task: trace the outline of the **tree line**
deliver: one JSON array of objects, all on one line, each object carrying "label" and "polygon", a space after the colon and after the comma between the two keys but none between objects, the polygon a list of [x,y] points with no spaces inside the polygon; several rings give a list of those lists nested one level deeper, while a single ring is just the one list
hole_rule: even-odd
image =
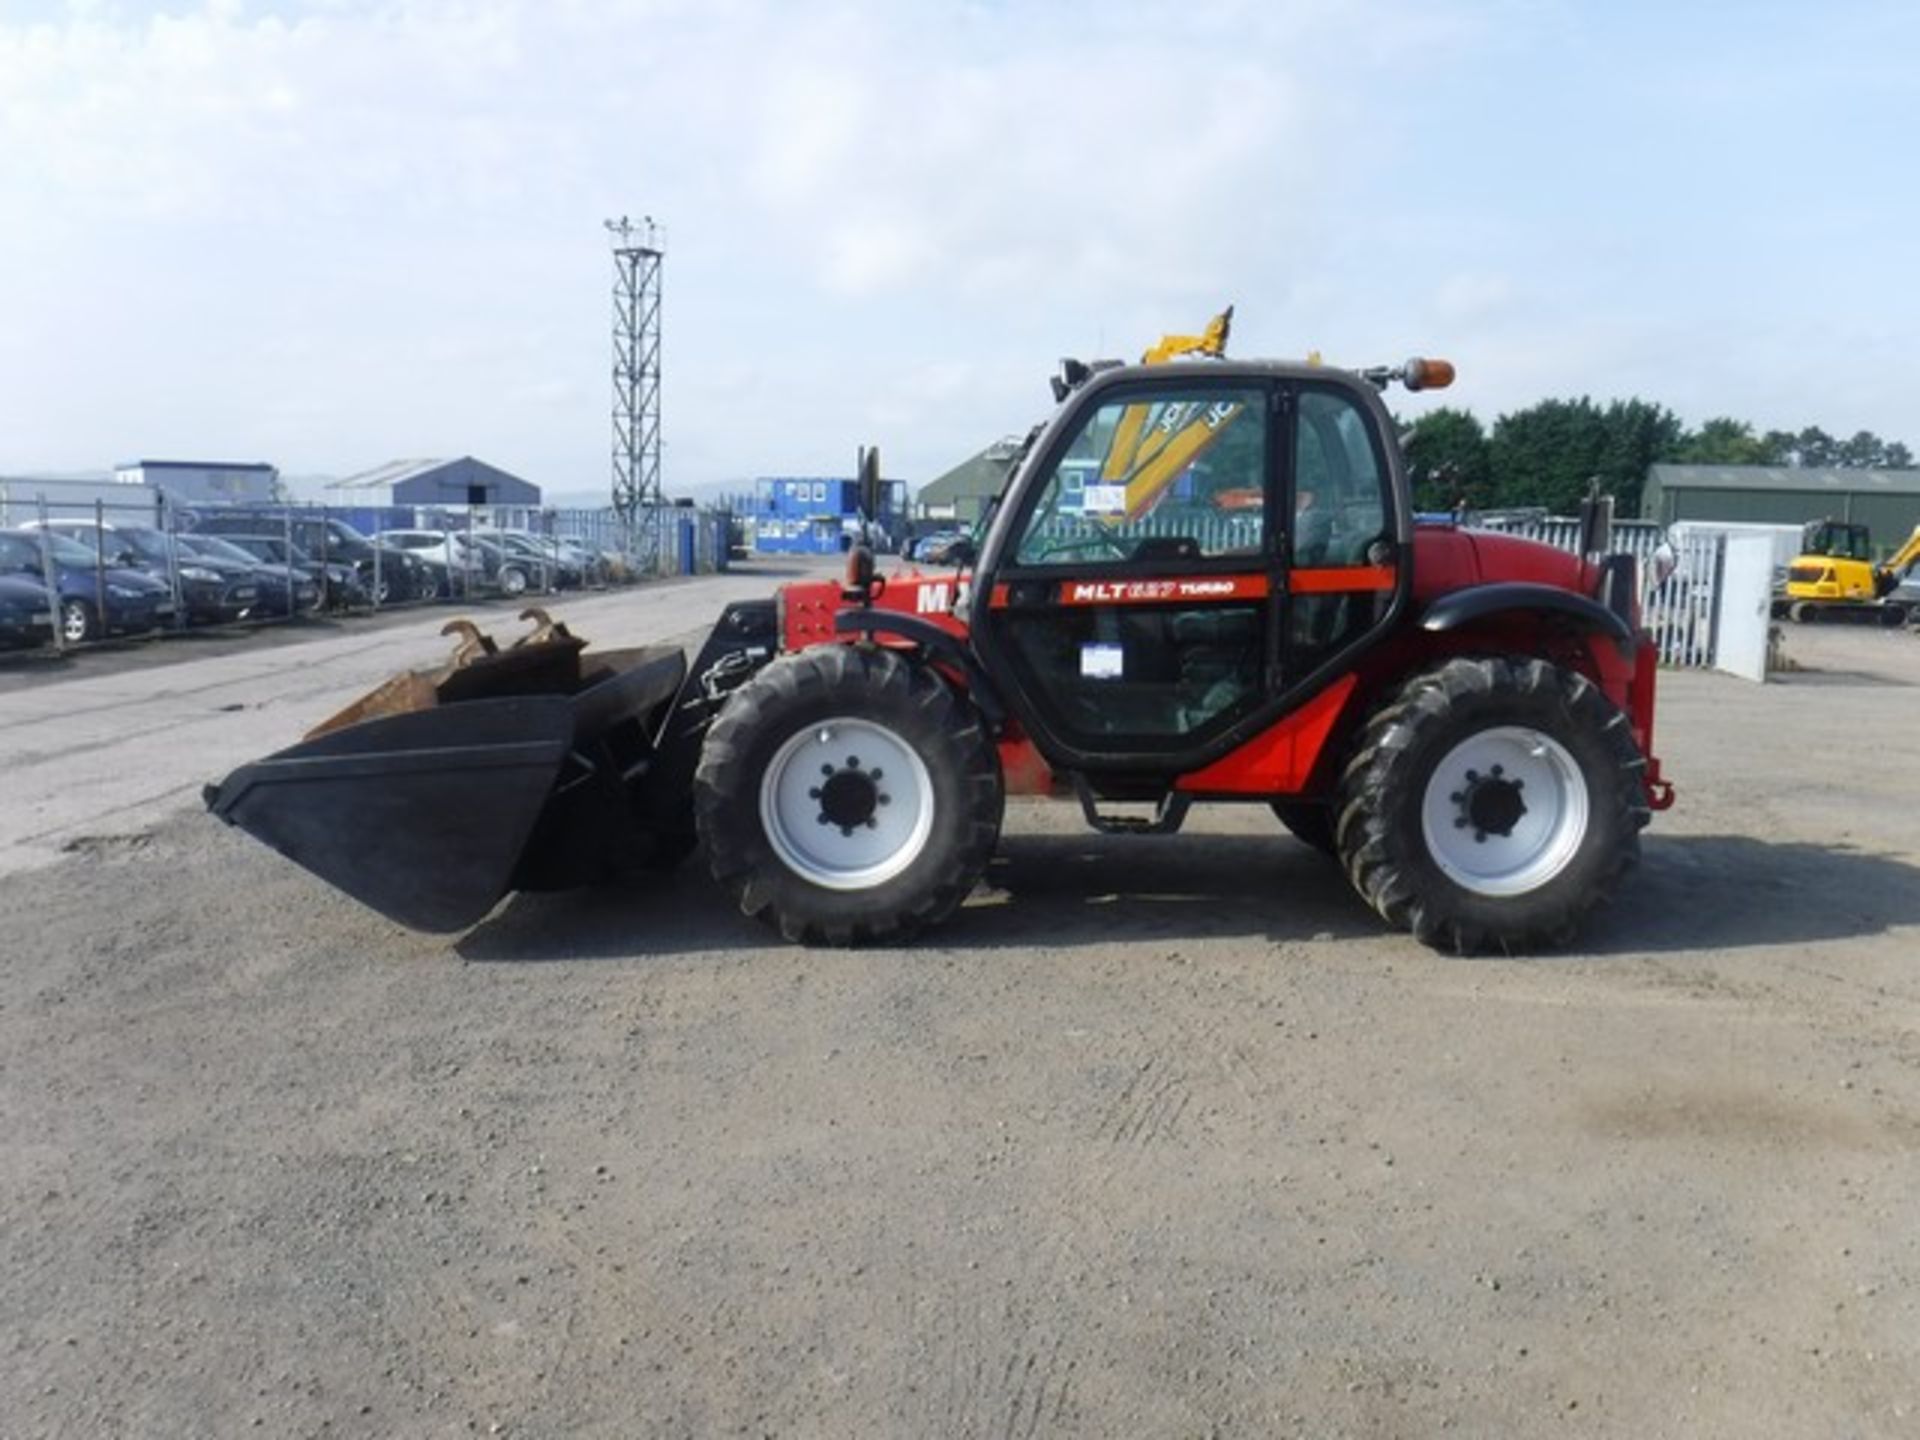
[{"label": "tree line", "polygon": [[1555,513],[1571,513],[1594,481],[1615,498],[1621,516],[1637,515],[1647,469],[1657,463],[1859,468],[1909,468],[1915,463],[1908,447],[1862,430],[1846,440],[1811,426],[1796,433],[1780,430],[1758,431],[1745,421],[1719,416],[1689,430],[1670,409],[1635,398],[1601,405],[1583,396],[1576,400],[1550,399],[1497,418],[1489,432],[1470,411],[1444,407],[1401,428],[1417,508],[1430,511],[1545,507]]}]

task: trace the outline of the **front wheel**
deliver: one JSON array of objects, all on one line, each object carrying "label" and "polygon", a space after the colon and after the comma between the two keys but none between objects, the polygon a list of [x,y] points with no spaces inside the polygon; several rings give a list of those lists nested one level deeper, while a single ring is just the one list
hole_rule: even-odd
[{"label": "front wheel", "polygon": [[695,781],[695,817],[714,875],[746,912],[802,943],[845,945],[899,942],[951,915],[979,880],[996,846],[1005,800],[997,753],[973,708],[930,668],[877,646],[826,644],[774,661],[732,696],[705,741]]},{"label": "front wheel", "polygon": [[1457,659],[1408,682],[1393,702],[1373,717],[1343,778],[1336,842],[1355,889],[1386,919],[1430,946],[1465,954],[1489,948],[1511,953],[1565,944],[1638,860],[1639,832],[1650,816],[1641,781],[1644,765],[1625,716],[1584,676],[1535,659]]}]

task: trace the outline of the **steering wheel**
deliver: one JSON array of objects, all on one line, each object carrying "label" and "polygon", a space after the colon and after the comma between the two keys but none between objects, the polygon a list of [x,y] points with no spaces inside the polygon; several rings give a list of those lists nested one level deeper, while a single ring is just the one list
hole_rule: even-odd
[{"label": "steering wheel", "polygon": [[1035,561],[1044,561],[1055,555],[1075,552],[1101,546],[1119,560],[1131,559],[1133,554],[1132,547],[1117,533],[1101,521],[1088,517],[1083,517],[1085,523],[1093,528],[1094,533],[1050,542],[1041,548],[1033,557]]}]

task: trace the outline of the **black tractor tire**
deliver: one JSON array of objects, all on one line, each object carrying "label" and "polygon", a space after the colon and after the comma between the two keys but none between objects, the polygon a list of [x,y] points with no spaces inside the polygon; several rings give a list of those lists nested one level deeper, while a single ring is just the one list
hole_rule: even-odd
[{"label": "black tractor tire", "polygon": [[[704,742],[694,786],[695,821],[714,876],[745,912],[799,943],[844,946],[901,942],[952,915],[980,879],[996,847],[1004,809],[1004,788],[997,751],[975,708],[928,665],[873,645],[823,644],[775,660],[732,695]],[[817,728],[822,738],[823,774],[843,764],[854,778],[840,783],[855,796],[844,837],[860,825],[861,804],[874,818],[902,784],[914,785],[910,803],[931,808],[922,839],[904,843],[895,854],[910,855],[901,869],[870,882],[830,873],[824,862],[806,874],[807,859],[791,860],[803,840],[770,836],[767,815],[792,817],[794,838],[815,833],[804,821],[818,819],[823,854],[830,854],[840,819],[827,819],[835,797],[820,798],[818,817],[797,816],[780,783],[790,767],[812,767],[801,737]],[[924,769],[924,787],[913,773],[862,780],[857,757],[828,742],[836,721],[864,732],[907,762],[889,768]],[[838,774],[810,793],[819,798]]]},{"label": "black tractor tire", "polygon": [[[1625,717],[1587,677],[1536,658],[1455,659],[1409,680],[1369,721],[1342,778],[1337,850],[1356,891],[1386,920],[1430,947],[1466,955],[1489,949],[1514,954],[1565,945],[1595,908],[1606,901],[1639,858],[1639,832],[1651,818],[1642,782],[1645,765]],[[1449,875],[1427,834],[1431,819],[1445,851],[1450,833],[1456,874],[1462,857],[1478,855],[1465,836],[1479,834],[1480,816],[1491,816],[1488,839],[1516,843],[1510,800],[1493,793],[1500,766],[1483,778],[1464,765],[1473,745],[1516,745],[1559,757],[1546,802],[1532,791],[1554,839],[1542,858],[1518,869],[1512,880],[1494,875],[1471,885]],[[1450,772],[1434,779],[1443,764],[1461,769],[1461,791],[1440,789],[1457,782]]]},{"label": "black tractor tire", "polygon": [[1329,855],[1337,854],[1335,831],[1337,812],[1332,804],[1293,800],[1271,801],[1273,813],[1294,837],[1310,847]]}]

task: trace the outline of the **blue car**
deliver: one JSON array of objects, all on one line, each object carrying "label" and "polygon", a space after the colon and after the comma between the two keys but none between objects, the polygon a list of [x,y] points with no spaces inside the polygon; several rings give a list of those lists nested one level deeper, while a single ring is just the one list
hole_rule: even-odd
[{"label": "blue car", "polygon": [[0,647],[12,648],[36,646],[51,640],[54,626],[54,608],[51,594],[43,584],[20,575],[0,575]]},{"label": "blue car", "polygon": [[[64,643],[79,644],[105,635],[142,633],[172,624],[175,610],[169,584],[143,572],[110,565],[100,570],[94,549],[49,529],[44,536],[51,553],[58,598],[58,623]],[[0,530],[0,575],[25,578],[43,583],[42,533],[36,530]],[[105,615],[100,614],[100,601],[105,598]]]}]

